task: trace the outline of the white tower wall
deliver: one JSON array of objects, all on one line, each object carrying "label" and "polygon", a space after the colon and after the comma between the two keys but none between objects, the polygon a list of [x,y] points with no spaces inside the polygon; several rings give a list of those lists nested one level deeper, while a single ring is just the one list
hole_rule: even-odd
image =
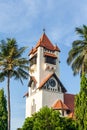
[{"label": "white tower wall", "polygon": [[[37,82],[36,85],[36,89],[33,93],[32,90],[31,86],[29,86],[29,90],[28,94],[29,94],[26,98],[26,117],[31,116],[33,112],[35,112],[40,111],[38,110],[44,106],[46,106],[51,107],[54,102],[59,99],[63,101],[64,101],[63,96],[63,92],[58,92],[48,91],[44,89],[40,88],[42,89],[37,89],[43,81],[47,76],[47,75],[51,74],[56,73],[57,77],[59,77],[59,52],[55,50],[55,51],[50,50],[48,49],[44,49],[44,47],[40,46],[39,45],[36,49],[36,52],[33,54],[34,53],[30,54],[30,58],[33,58],[33,56],[37,55],[36,64],[34,64],[29,68],[34,71],[30,72],[30,76],[34,76]],[[55,55],[57,57],[56,62],[56,64],[45,63],[45,58],[44,54],[45,52],[50,53],[48,54]],[[49,67],[49,69],[46,68]],[[53,67],[53,71],[52,69]]]}]

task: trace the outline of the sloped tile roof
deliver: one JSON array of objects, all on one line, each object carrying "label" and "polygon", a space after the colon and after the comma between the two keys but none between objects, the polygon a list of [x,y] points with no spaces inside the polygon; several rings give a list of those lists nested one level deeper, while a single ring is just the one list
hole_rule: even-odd
[{"label": "sloped tile roof", "polygon": [[37,50],[37,48],[32,48],[32,51],[31,49],[29,55],[32,54],[34,54]]},{"label": "sloped tile roof", "polygon": [[43,34],[37,43],[35,47],[36,48],[34,48],[30,51],[29,55],[32,54],[38,50],[36,49],[40,46],[53,51],[59,51],[60,53],[60,48],[59,50],[58,46],[54,46],[49,39],[45,33],[43,33]]},{"label": "sloped tile roof", "polygon": [[53,74],[52,72],[52,74],[48,74],[40,84],[38,88],[39,89],[43,87],[43,86]]},{"label": "sloped tile roof", "polygon": [[69,110],[69,109],[61,100],[57,100],[53,105],[52,107],[53,109],[62,110]]},{"label": "sloped tile roof", "polygon": [[67,91],[60,80],[59,79],[56,75],[55,73],[50,73],[52,74],[48,74],[43,80],[40,84],[38,88],[39,89],[41,89],[46,82],[53,76],[54,76],[57,81],[60,85],[64,93]]},{"label": "sloped tile roof", "polygon": [[74,111],[74,105],[75,95],[73,94],[69,94],[65,93],[64,96],[64,102],[73,113]]}]

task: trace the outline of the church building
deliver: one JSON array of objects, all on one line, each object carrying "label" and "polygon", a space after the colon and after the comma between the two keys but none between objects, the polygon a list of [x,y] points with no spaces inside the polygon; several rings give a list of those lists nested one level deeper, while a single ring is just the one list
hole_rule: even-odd
[{"label": "church building", "polygon": [[43,33],[39,40],[36,44],[35,47],[33,47],[29,53],[30,71],[29,70],[30,79],[29,77],[28,91],[26,95],[26,117],[29,117],[34,113],[40,110],[42,107],[47,106],[54,109],[55,110],[59,110],[61,114],[61,116],[68,116],[72,117],[73,116],[74,108],[74,95],[65,93],[68,91],[66,89],[60,80],[59,75],[59,65],[60,61],[59,56],[60,50],[58,46],[53,44],[49,39],[45,33],[44,31]]}]

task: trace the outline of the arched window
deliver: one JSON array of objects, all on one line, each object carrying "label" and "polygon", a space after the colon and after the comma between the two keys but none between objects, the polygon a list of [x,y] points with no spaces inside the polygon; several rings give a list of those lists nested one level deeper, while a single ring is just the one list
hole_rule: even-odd
[{"label": "arched window", "polygon": [[35,99],[32,100],[31,108],[31,112],[32,114],[36,112],[36,108]]}]

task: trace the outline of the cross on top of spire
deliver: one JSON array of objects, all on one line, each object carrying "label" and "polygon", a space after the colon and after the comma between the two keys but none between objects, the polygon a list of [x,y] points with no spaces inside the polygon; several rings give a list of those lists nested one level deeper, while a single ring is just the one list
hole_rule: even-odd
[{"label": "cross on top of spire", "polygon": [[43,28],[43,33],[45,33],[45,28]]}]

